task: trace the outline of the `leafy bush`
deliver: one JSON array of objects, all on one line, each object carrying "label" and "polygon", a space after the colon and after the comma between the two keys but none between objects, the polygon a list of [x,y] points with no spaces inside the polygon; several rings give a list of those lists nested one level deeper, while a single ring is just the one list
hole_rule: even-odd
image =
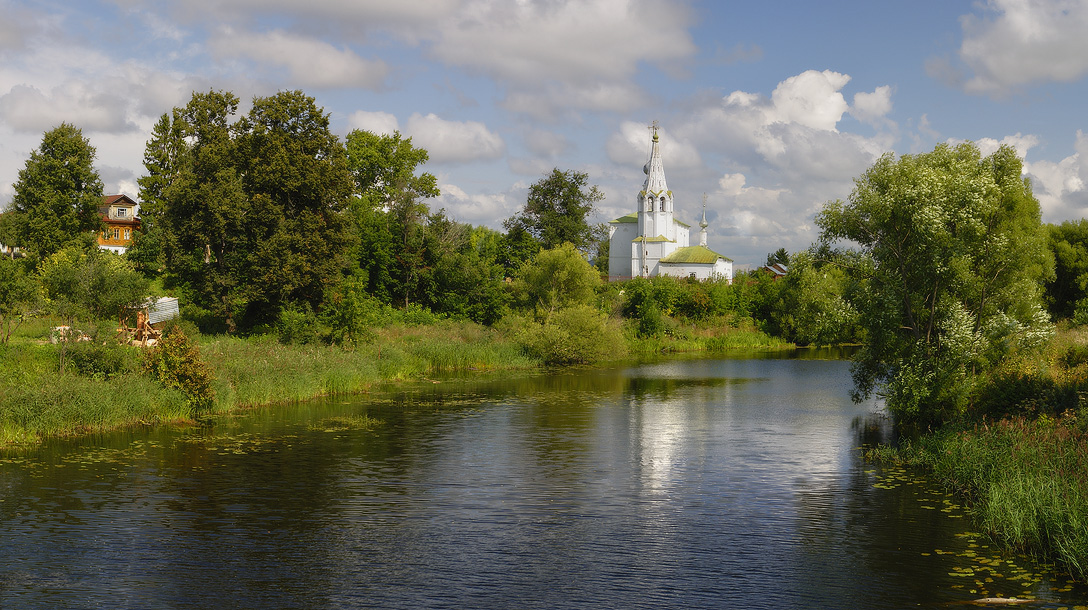
[{"label": "leafy bush", "polygon": [[625,283],[625,301],[623,307],[623,316],[635,322],[638,336],[645,338],[662,336],[666,329],[661,307],[656,299],[652,283],[648,279],[637,278]]},{"label": "leafy bush", "polygon": [[516,334],[516,339],[530,355],[538,358],[551,365],[589,364],[624,355],[625,343],[618,328],[594,308],[586,305],[579,305],[558,311],[542,323],[520,318],[512,323],[521,328]]},{"label": "leafy bush", "polygon": [[130,347],[117,345],[103,345],[91,342],[78,342],[71,345],[68,350],[68,362],[78,374],[87,377],[106,380],[137,370],[138,366],[135,349]]},{"label": "leafy bush", "polygon": [[280,342],[285,345],[303,345],[317,342],[322,334],[322,328],[319,319],[308,304],[293,304],[281,309],[275,328],[276,334]]},{"label": "leafy bush", "polygon": [[1088,325],[1088,298],[1077,301],[1073,314],[1072,319],[1073,324],[1080,326]]},{"label": "leafy bush", "polygon": [[196,345],[190,341],[180,326],[174,326],[165,333],[160,343],[146,353],[144,363],[144,369],[166,387],[180,390],[185,394],[191,411],[195,412],[205,410],[211,407],[215,400],[215,392],[212,386],[213,376],[211,369],[202,359]]}]

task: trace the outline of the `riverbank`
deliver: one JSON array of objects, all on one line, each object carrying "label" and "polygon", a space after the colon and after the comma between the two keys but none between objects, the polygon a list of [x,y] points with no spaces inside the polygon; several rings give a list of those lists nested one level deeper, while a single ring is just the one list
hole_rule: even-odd
[{"label": "riverbank", "polygon": [[[452,372],[521,370],[543,367],[543,360],[532,356],[517,340],[516,334],[467,322],[442,320],[426,325],[393,324],[376,330],[375,340],[350,350],[321,344],[284,345],[273,334],[243,338],[222,335],[202,336],[190,330],[190,335],[212,373],[215,399],[207,414],[220,414],[256,406],[306,400],[326,395],[364,392],[378,383],[415,379]],[[134,426],[194,422],[201,414],[192,412],[184,393],[167,388],[143,371],[141,348],[124,346],[72,344],[64,348],[65,372],[57,372],[63,348],[45,340],[52,325],[49,320],[36,320],[23,327],[8,345],[0,345],[0,446],[38,443],[44,438],[91,433]],[[648,340],[625,334],[612,354],[637,356],[680,351],[718,352],[736,348],[790,347],[752,328],[743,326],[700,327],[680,336]]]},{"label": "riverbank", "polygon": [[1082,581],[1088,580],[1088,434],[1075,415],[1059,419],[1043,418],[1035,420],[1020,418],[963,426],[951,426],[903,445],[893,453],[886,449],[875,454],[879,459],[922,468],[966,500],[981,529],[1014,549],[1052,557]]},{"label": "riverbank", "polygon": [[922,468],[966,500],[983,531],[1017,549],[1053,558],[1081,581],[1088,581],[1088,406],[1083,398],[1088,385],[1088,328],[1061,329],[1044,353],[1011,363],[991,379],[973,413],[938,430],[901,442],[898,448],[880,446],[866,452],[869,459]]},{"label": "riverbank", "polygon": [[[247,338],[193,335],[201,357],[212,371],[215,399],[209,413],[226,413],[240,408],[310,399],[324,395],[364,392],[376,383],[423,377],[430,374],[452,371],[522,369],[538,366],[514,343],[491,330],[475,324],[446,322],[430,326],[415,327],[397,326],[380,329],[377,340],[351,351],[324,345],[282,345],[273,335]],[[164,387],[142,370],[142,349],[125,346],[90,347],[76,343],[67,347],[65,373],[57,372],[62,346],[48,344],[33,327],[24,333],[25,340],[0,347],[0,445],[35,443],[47,437],[89,433],[132,426],[190,422],[194,417],[182,392]]]}]

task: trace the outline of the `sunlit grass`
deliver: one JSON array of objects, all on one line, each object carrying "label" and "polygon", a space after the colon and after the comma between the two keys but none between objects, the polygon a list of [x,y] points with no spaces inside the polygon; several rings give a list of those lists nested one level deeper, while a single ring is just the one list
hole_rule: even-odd
[{"label": "sunlit grass", "polygon": [[1018,549],[1051,554],[1073,574],[1082,579],[1088,578],[1088,433],[1084,423],[1071,413],[1058,420],[1045,417],[1034,420],[1021,418],[1007,419],[957,429],[949,428],[907,443],[898,452],[885,448],[869,453],[870,458],[899,461],[927,468],[943,483],[966,498],[981,527]]},{"label": "sunlit grass", "polygon": [[[286,346],[269,337],[194,336],[202,358],[213,370],[216,399],[210,413],[225,413],[243,407],[301,401],[327,395],[363,392],[379,382],[413,379],[447,371],[528,369],[539,364],[523,354],[521,348],[496,331],[472,323],[443,321],[433,326],[393,326],[379,331],[377,341],[350,351],[334,346],[316,345]],[[20,329],[20,336],[9,345],[0,347],[0,445],[36,442],[43,438],[164,422],[192,419],[183,394],[165,388],[141,372],[139,348],[120,348],[131,361],[127,371],[116,376],[82,376],[72,371],[58,372],[59,347],[45,341],[53,322],[41,320]]]}]

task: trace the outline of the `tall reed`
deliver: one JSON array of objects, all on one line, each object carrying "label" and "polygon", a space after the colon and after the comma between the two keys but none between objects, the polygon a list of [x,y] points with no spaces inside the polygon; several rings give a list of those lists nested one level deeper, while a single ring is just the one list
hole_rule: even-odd
[{"label": "tall reed", "polygon": [[898,454],[898,460],[928,468],[940,480],[966,497],[983,528],[1016,547],[1053,556],[1081,579],[1088,578],[1088,431],[1084,422],[1071,412],[1058,419],[1043,417],[1033,420],[1019,418],[983,423],[958,429],[949,428],[905,444]]}]

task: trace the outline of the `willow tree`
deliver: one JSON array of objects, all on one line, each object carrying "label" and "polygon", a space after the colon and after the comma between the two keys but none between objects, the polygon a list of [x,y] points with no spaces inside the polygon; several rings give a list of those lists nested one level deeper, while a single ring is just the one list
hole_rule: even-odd
[{"label": "willow tree", "polygon": [[877,392],[885,395],[889,409],[905,420],[936,422],[966,408],[980,374],[992,368],[1018,346],[1038,342],[1050,333],[1049,319],[1042,307],[1041,282],[1053,272],[1045,228],[1040,222],[1040,207],[1022,173],[1022,163],[1011,148],[1003,147],[985,158],[973,143],[939,146],[929,153],[901,156],[885,155],[857,180],[848,201],[830,201],[816,218],[824,243],[847,239],[861,246],[866,280],[853,299],[868,340],[853,364],[856,401]]}]

